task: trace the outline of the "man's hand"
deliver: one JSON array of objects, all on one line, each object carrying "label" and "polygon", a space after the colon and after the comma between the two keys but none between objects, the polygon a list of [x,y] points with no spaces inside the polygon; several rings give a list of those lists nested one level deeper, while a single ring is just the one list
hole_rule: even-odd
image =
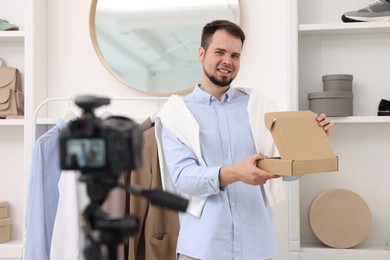
[{"label": "man's hand", "polygon": [[327,135],[328,136],[329,136],[334,125],[334,123],[324,114],[322,113],[316,117],[316,119],[319,123],[319,126],[321,126]]},{"label": "man's hand", "polygon": [[220,182],[220,187],[224,187],[234,182],[239,181],[252,185],[259,185],[264,184],[270,179],[281,177],[262,170],[256,166],[258,160],[261,160],[267,158],[267,156],[260,154],[255,154],[238,164],[227,166],[222,167],[220,170],[219,180]]}]

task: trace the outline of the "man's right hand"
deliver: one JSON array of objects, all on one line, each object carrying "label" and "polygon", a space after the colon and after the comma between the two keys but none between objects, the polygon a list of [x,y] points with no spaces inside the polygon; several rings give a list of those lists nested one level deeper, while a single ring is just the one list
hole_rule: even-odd
[{"label": "man's right hand", "polygon": [[237,181],[241,181],[248,184],[253,185],[261,185],[266,183],[270,179],[277,178],[281,177],[279,175],[275,175],[260,169],[260,168],[256,167],[257,161],[267,158],[267,156],[260,154],[256,154],[237,164],[228,166],[224,166],[220,169],[219,180],[221,188],[226,186]]}]

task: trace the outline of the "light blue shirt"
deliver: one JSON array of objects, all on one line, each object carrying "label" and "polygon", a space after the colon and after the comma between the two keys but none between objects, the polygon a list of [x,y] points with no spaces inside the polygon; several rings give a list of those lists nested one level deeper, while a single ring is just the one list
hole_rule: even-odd
[{"label": "light blue shirt", "polygon": [[[271,258],[277,253],[278,245],[276,237],[272,212],[266,205],[262,185],[254,186],[239,182],[231,184],[221,190],[219,186],[219,170],[222,166],[236,164],[256,153],[247,111],[249,96],[233,88],[229,89],[222,98],[220,102],[214,97],[203,91],[197,86],[192,93],[183,99],[200,126],[200,142],[202,155],[207,167],[199,166],[196,157],[192,151],[187,147],[166,128],[162,128],[162,139],[166,161],[174,184],[182,192],[192,196],[204,196],[208,197],[200,219],[187,213],[180,213],[180,230],[177,248],[177,252],[185,255],[204,260],[259,260]],[[264,114],[260,110],[258,115]],[[264,119],[260,115],[259,120]]]},{"label": "light blue shirt", "polygon": [[58,186],[58,182],[61,174],[59,152],[59,144],[60,130],[65,124],[64,120],[59,120],[56,125],[39,138],[35,144],[30,171],[29,180],[27,202],[25,216],[26,235],[24,260],[32,260],[45,259],[50,256],[50,248],[54,223],[56,214],[59,196]]}]

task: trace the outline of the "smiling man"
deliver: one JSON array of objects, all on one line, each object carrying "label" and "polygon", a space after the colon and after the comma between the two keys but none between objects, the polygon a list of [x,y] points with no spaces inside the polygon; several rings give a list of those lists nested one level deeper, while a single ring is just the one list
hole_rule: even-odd
[{"label": "smiling man", "polygon": [[[186,213],[180,213],[180,229],[177,250],[179,260],[197,259],[206,260],[263,260],[272,258],[277,252],[278,248],[271,206],[285,198],[280,177],[255,167],[257,161],[276,154],[272,137],[263,124],[264,113],[278,110],[276,104],[252,89],[238,89],[231,86],[240,68],[240,58],[245,36],[240,27],[230,21],[217,20],[205,25],[198,54],[203,70],[200,84],[197,84],[192,93],[182,98],[174,94],[164,105],[156,119],[156,132],[163,185],[165,189],[178,192],[191,200]],[[334,124],[324,115],[320,115],[317,119],[325,132],[329,133]],[[295,180],[287,177],[282,180]]]},{"label": "smiling man", "polygon": [[201,46],[198,52],[199,58],[203,65],[202,83],[200,85],[201,89],[212,91],[213,87],[221,87],[221,92],[225,92],[227,86],[229,86],[236,76],[240,65],[240,55],[243,42],[245,38],[244,34],[239,34],[239,37],[235,37],[229,34],[229,32],[224,30],[219,30],[210,36],[206,30],[202,38]]}]

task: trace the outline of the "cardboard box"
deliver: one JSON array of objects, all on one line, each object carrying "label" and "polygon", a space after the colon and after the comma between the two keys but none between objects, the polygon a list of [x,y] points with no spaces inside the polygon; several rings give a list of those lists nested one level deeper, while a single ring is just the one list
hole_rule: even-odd
[{"label": "cardboard box", "polygon": [[327,136],[316,120],[316,114],[311,111],[298,111],[296,112],[278,112],[266,113],[264,118],[266,127],[270,130],[281,157],[275,158],[269,158],[259,161],[257,165],[259,168],[278,175],[293,176],[303,174],[323,172],[338,171],[338,158],[334,153]]},{"label": "cardboard box", "polygon": [[0,243],[5,243],[10,241],[10,228],[11,220],[10,218],[6,218],[4,219],[0,219]]},{"label": "cardboard box", "polygon": [[0,201],[0,219],[8,218],[8,202],[6,201]]}]

